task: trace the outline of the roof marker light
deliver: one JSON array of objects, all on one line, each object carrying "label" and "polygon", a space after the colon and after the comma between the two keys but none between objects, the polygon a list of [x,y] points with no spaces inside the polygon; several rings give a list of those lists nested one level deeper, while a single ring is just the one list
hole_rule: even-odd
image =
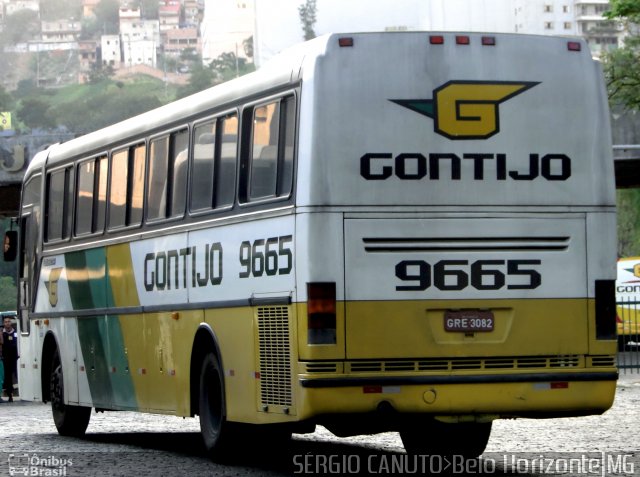
[{"label": "roof marker light", "polygon": [[456,36],[456,44],[463,45],[468,45],[470,44],[470,40],[469,36]]},{"label": "roof marker light", "polygon": [[439,45],[444,44],[444,37],[440,35],[431,35],[429,38],[431,44]]},{"label": "roof marker light", "polygon": [[496,38],[492,36],[483,36],[481,41],[482,45],[489,46],[495,46],[496,44]]},{"label": "roof marker light", "polygon": [[574,41],[570,41],[567,43],[567,47],[569,51],[581,51],[581,43],[579,42]]},{"label": "roof marker light", "polygon": [[354,41],[352,37],[342,37],[338,39],[338,42],[340,47],[352,47],[354,43]]}]

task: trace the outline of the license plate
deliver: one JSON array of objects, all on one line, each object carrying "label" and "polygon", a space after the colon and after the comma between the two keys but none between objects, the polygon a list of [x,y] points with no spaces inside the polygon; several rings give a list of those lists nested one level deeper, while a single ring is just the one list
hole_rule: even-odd
[{"label": "license plate", "polygon": [[470,310],[458,310],[454,311],[446,311],[444,315],[444,330],[450,332],[488,332],[493,331],[495,319],[492,311]]}]

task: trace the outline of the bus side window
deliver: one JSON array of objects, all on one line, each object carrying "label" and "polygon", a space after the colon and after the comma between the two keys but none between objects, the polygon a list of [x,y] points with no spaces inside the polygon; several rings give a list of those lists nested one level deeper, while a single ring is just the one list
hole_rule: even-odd
[{"label": "bus side window", "polygon": [[197,211],[227,207],[233,204],[235,197],[235,178],[237,154],[238,120],[236,113],[195,126],[194,132],[194,143],[193,166],[191,193],[191,210]]},{"label": "bus side window", "polygon": [[149,163],[149,171],[147,201],[147,219],[151,220],[182,216],[185,210],[186,200],[186,188],[188,164],[188,130],[184,129],[161,138],[151,141]]},{"label": "bus side window", "polygon": [[47,174],[46,207],[46,238],[47,242],[65,239],[69,237],[71,213],[73,200],[73,170],[70,166]]},{"label": "bus side window", "polygon": [[110,229],[141,224],[144,187],[144,179],[146,146],[142,144],[111,153],[111,160],[109,224]]},{"label": "bus side window", "polygon": [[254,111],[252,139],[252,150],[250,167],[249,194],[250,200],[275,196],[277,180],[277,153],[279,134],[279,102],[274,102],[263,106],[256,107]]},{"label": "bus side window", "polygon": [[217,177],[215,191],[215,206],[216,208],[229,206],[233,204],[235,199],[236,173],[238,137],[238,118],[236,114],[232,114],[222,119],[219,123],[220,134],[219,135],[219,157],[216,158],[216,163]]},{"label": "bus side window", "polygon": [[149,170],[147,190],[147,219],[152,220],[166,217],[167,202],[166,201],[168,175],[168,154],[169,136],[152,141],[150,147],[149,166]]},{"label": "bus side window", "polygon": [[101,232],[104,228],[106,204],[106,196],[107,174],[108,163],[105,157],[82,162],[78,165],[76,194],[75,217],[75,234],[80,235]]},{"label": "bus side window", "polygon": [[173,163],[173,175],[169,190],[171,199],[171,207],[167,212],[167,217],[175,217],[184,215],[186,203],[188,168],[188,147],[189,139],[188,130],[187,129],[171,134],[171,150],[170,159]]},{"label": "bus side window", "polygon": [[109,228],[111,229],[126,226],[126,212],[128,172],[128,149],[124,149],[116,152],[112,152],[111,159],[110,193],[109,200]]},{"label": "bus side window", "polygon": [[194,138],[193,169],[191,189],[191,210],[205,210],[213,207],[214,187],[214,161],[216,120],[197,125],[194,129]]},{"label": "bus side window", "polygon": [[277,101],[264,105],[257,106],[253,111],[251,155],[249,160],[247,193],[249,201],[273,197],[286,197],[290,195],[292,189],[295,134],[295,114],[296,108],[294,96],[288,96]]}]

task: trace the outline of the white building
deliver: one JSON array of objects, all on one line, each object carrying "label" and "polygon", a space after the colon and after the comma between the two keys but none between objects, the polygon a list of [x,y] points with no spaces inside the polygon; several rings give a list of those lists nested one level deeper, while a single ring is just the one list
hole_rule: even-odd
[{"label": "white building", "polygon": [[160,29],[158,20],[140,20],[140,9],[120,8],[120,39],[122,46],[122,50],[123,66],[128,67],[140,64],[145,64],[156,68],[157,62],[157,50],[160,45]]},{"label": "white building", "polygon": [[[242,58],[247,58],[244,48],[243,43],[251,37],[255,37],[254,31],[255,25],[255,17],[254,0],[205,0],[204,7],[204,17],[201,25],[202,53],[203,63],[208,64],[223,53],[231,52]],[[259,2],[265,0],[255,0]],[[270,4],[271,0],[266,0]]]},{"label": "white building", "polygon": [[[394,30],[453,31],[478,31],[550,35],[585,36],[594,54],[598,55],[604,46],[614,46],[619,44],[624,33],[617,25],[607,21],[601,16],[608,8],[608,0],[408,0],[317,0],[317,21],[313,29],[317,35],[329,33]],[[305,0],[255,0],[256,32],[254,39],[254,61],[258,67],[278,52],[303,40],[302,26],[297,9]]]},{"label": "white building", "polygon": [[101,57],[103,66],[109,65],[116,69],[120,67],[122,62],[122,55],[121,44],[119,35],[103,35],[101,38]]}]

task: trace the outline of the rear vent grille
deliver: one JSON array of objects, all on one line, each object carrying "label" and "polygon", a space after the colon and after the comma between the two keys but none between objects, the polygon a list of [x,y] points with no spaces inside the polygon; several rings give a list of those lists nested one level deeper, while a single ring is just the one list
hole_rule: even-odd
[{"label": "rear vent grille", "polygon": [[614,367],[616,364],[616,360],[615,356],[604,355],[602,356],[594,356],[590,357],[590,363],[592,367]]},{"label": "rear vent grille", "polygon": [[370,253],[417,252],[495,251],[564,251],[568,249],[570,238],[565,236],[557,237],[441,237],[436,238],[432,237],[372,238],[363,238],[365,251]]},{"label": "rear vent grille", "polygon": [[452,358],[448,359],[438,358],[409,361],[405,360],[399,361],[358,361],[349,363],[349,368],[352,373],[393,372],[438,371],[496,369],[563,368],[568,367],[575,368],[580,366],[580,357],[575,355],[569,356],[513,357],[479,358]]},{"label": "rear vent grille", "polygon": [[319,363],[306,363],[306,373],[337,373],[337,363],[327,363],[321,362]]},{"label": "rear vent grille", "polygon": [[261,403],[267,405],[292,406],[292,389],[289,322],[288,315],[288,308],[284,306],[273,306],[271,307],[258,307],[257,312],[258,325],[259,353],[260,383]]}]

